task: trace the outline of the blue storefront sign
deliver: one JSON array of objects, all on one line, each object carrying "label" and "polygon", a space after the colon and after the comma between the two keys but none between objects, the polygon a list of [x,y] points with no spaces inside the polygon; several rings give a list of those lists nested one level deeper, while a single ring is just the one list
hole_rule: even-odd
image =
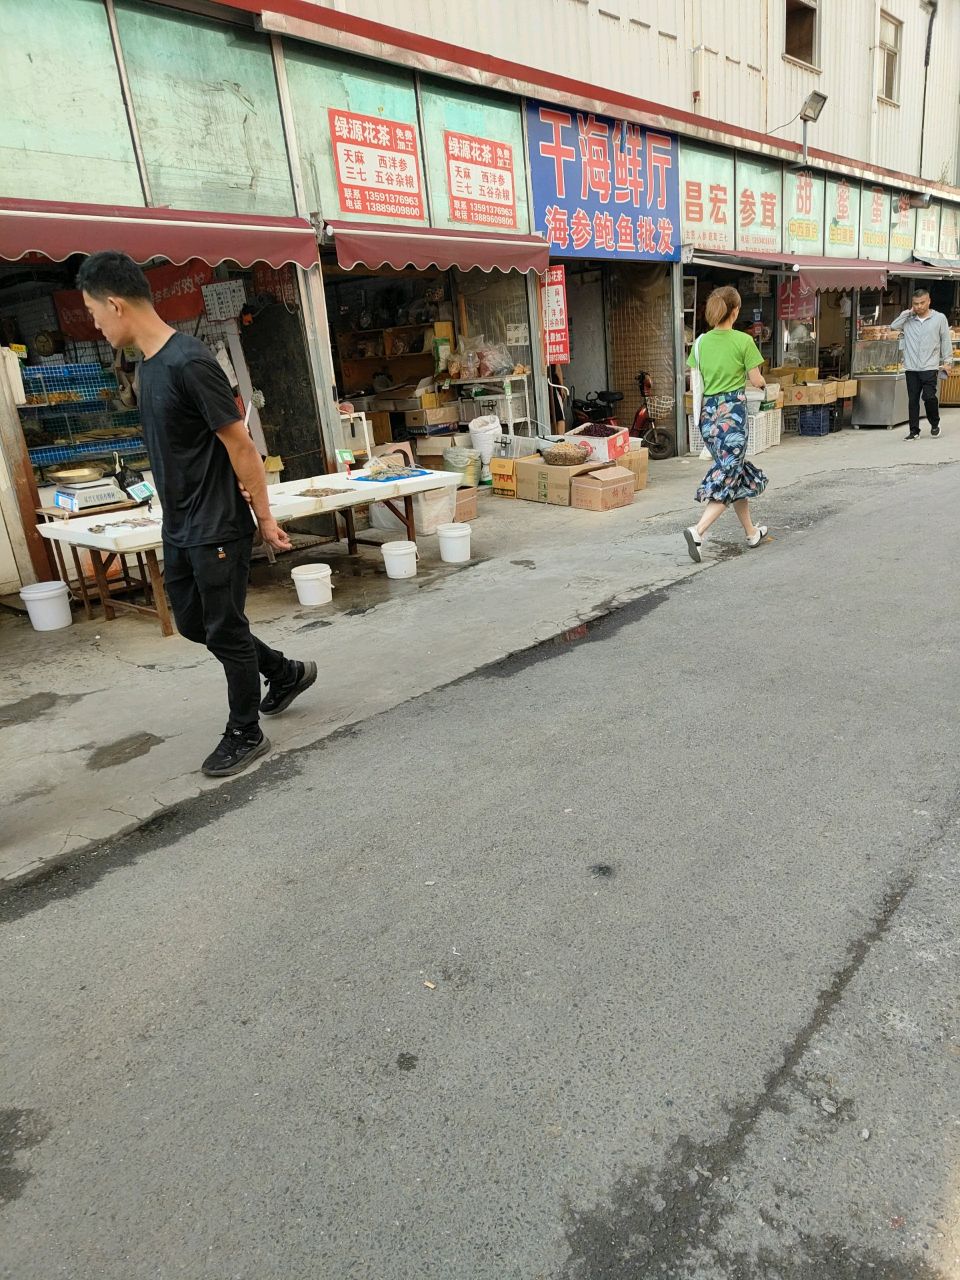
[{"label": "blue storefront sign", "polygon": [[555,257],[632,259],[642,261],[678,261],[681,249],[678,144],[675,136],[633,124],[547,104],[529,103],[527,109],[528,145],[536,230],[544,234]]}]

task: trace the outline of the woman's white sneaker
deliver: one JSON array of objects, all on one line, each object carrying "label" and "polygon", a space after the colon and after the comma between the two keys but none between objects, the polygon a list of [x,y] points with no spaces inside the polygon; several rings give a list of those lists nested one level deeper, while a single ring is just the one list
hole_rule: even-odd
[{"label": "woman's white sneaker", "polygon": [[754,548],[760,545],[760,544],[767,535],[768,531],[767,527],[762,525],[757,527],[755,534],[747,539],[747,543],[749,547]]},{"label": "woman's white sneaker", "polygon": [[702,539],[697,533],[695,527],[689,527],[684,530],[684,535],[690,557],[695,563],[701,563],[702,559],[701,553],[702,543]]}]

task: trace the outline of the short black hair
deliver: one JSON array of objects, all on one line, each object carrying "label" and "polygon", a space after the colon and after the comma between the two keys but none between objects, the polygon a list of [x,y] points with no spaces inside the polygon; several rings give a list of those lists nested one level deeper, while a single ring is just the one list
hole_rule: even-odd
[{"label": "short black hair", "polygon": [[89,255],[82,264],[77,277],[77,288],[102,301],[112,295],[120,298],[153,301],[150,285],[141,267],[128,255],[120,251],[106,250]]},{"label": "short black hair", "polygon": [[919,287],[914,290],[912,296],[914,299],[925,296],[930,297],[929,290],[923,287]]}]

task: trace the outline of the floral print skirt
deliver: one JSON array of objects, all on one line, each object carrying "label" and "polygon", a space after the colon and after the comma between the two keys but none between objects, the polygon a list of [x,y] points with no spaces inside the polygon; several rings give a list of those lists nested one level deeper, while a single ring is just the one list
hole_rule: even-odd
[{"label": "floral print skirt", "polygon": [[760,496],[768,485],[768,479],[761,470],[746,460],[748,432],[745,392],[741,390],[704,396],[699,427],[702,438],[714,461],[697,492],[697,500],[702,503],[717,501],[727,504]]}]

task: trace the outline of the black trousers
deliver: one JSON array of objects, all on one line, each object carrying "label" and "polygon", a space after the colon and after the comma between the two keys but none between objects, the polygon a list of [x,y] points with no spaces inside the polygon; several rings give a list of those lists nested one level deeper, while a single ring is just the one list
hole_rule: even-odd
[{"label": "black trousers", "polygon": [[920,401],[922,396],[925,412],[931,427],[939,425],[940,419],[938,397],[938,370],[909,371],[905,373],[908,397],[909,431],[913,433],[920,433]]},{"label": "black trousers", "polygon": [[229,708],[228,728],[252,728],[258,724],[262,676],[272,681],[290,673],[290,665],[282,654],[269,648],[252,635],[244,610],[252,546],[252,536],[218,545],[208,545],[180,548],[164,542],[164,580],[178,630],[185,638],[205,646],[223,665],[227,680]]}]

